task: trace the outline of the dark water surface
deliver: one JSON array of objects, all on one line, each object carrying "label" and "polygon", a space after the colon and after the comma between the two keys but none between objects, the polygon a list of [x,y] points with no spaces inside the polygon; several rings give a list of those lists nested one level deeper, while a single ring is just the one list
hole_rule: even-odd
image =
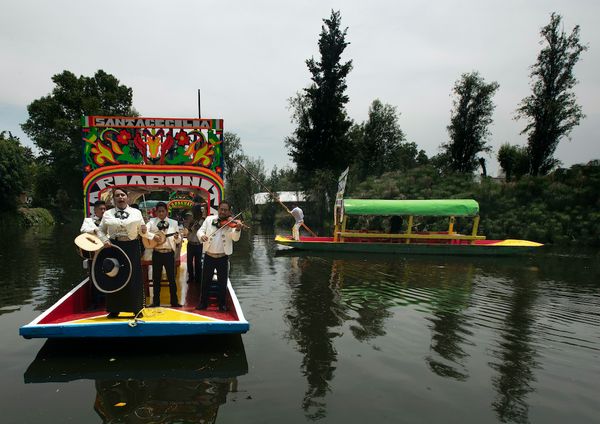
[{"label": "dark water surface", "polygon": [[25,340],[18,336],[18,327],[32,320],[81,280],[83,272],[72,243],[78,224],[48,230],[11,234],[0,253],[0,366],[3,371],[0,399],[1,423],[145,423],[154,422],[301,423],[313,421],[337,423],[567,423],[600,423],[600,255],[598,251],[559,252],[548,249],[531,258],[464,258],[345,255],[315,256],[278,251],[271,234],[245,234],[235,248],[230,277],[251,328],[244,336],[122,341],[112,340],[47,342],[41,339]]}]

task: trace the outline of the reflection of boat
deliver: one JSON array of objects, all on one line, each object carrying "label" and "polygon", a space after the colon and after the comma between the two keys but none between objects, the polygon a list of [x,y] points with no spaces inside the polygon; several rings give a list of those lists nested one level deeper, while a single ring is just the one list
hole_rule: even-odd
[{"label": "reflection of boat", "polygon": [[[543,244],[524,240],[487,240],[485,236],[478,235],[479,214],[479,206],[477,202],[469,199],[427,200],[385,200],[341,199],[335,210],[335,225],[333,237],[302,237],[298,240],[283,236],[276,236],[275,243],[294,248],[318,251],[441,255],[509,255],[527,252]],[[396,222],[390,226],[395,228],[388,232],[356,230],[348,228],[348,217],[360,216],[388,216]],[[448,217],[448,230],[432,232],[424,231],[414,232],[414,216],[423,217]],[[471,234],[461,234],[455,231],[455,223],[457,217],[473,219]]]},{"label": "reflection of boat", "polygon": [[67,382],[83,379],[95,379],[96,397],[93,407],[105,422],[188,422],[214,422],[220,405],[224,404],[228,393],[237,391],[237,377],[247,373],[248,367],[243,344],[240,336],[216,336],[207,341],[205,337],[170,338],[163,343],[156,343],[157,339],[147,341],[120,339],[83,344],[68,340],[48,340],[24,374],[25,383]]},{"label": "reflection of boat", "polygon": [[[130,203],[141,201],[145,194],[158,191],[168,193],[175,199],[178,192],[186,193],[187,197],[199,195],[204,199],[209,214],[216,214],[218,206],[223,197],[223,121],[215,119],[167,119],[88,116],[84,118],[83,137],[84,176],[83,187],[85,216],[89,216],[95,201],[107,198],[112,187],[128,188]],[[144,308],[141,314],[123,314],[116,318],[109,318],[101,302],[92,300],[93,285],[88,277],[32,322],[20,328],[20,334],[26,338],[109,337],[134,337],[240,333],[248,332],[249,326],[230,282],[227,288],[226,311],[220,312],[215,303],[209,301],[209,308],[203,311],[195,310],[199,302],[200,288],[193,284],[185,284],[186,268],[179,267],[177,282],[177,298],[182,307]],[[185,247],[175,253],[176,263],[185,264]],[[110,296],[118,296],[116,292],[127,286],[129,279],[118,289],[103,292]],[[146,296],[150,293],[147,270],[144,274]],[[101,265],[102,272],[112,277]],[[122,269],[127,263],[113,268]],[[152,299],[146,298],[146,306]],[[169,292],[162,289],[163,296]]]}]

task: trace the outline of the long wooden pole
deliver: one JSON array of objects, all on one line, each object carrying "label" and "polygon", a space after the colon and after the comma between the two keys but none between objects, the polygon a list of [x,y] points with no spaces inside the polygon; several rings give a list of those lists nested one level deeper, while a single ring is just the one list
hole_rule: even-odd
[{"label": "long wooden pole", "polygon": [[[274,193],[263,183],[247,169],[239,162],[237,164],[245,171],[247,172],[249,176],[253,179],[269,193],[289,214],[293,216],[291,212],[286,205],[282,203],[278,196]],[[313,232],[303,221],[302,225],[313,237],[317,237],[317,233]]]}]

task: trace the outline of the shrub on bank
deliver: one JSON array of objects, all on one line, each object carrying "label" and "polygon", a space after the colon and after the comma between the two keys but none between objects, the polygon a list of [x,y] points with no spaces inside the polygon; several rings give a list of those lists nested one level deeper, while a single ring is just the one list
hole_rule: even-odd
[{"label": "shrub on bank", "polygon": [[[545,243],[562,244],[576,243],[584,245],[600,246],[600,166],[595,161],[587,165],[575,165],[568,169],[560,169],[549,175],[536,177],[526,176],[517,181],[505,182],[487,178],[478,181],[468,174],[442,174],[429,165],[407,171],[387,173],[378,178],[369,178],[348,193],[346,197],[390,199],[421,199],[472,198],[479,201],[481,220],[479,233],[491,239],[514,238],[526,239]],[[442,223],[432,223],[429,229],[434,230],[441,229]],[[458,228],[462,231],[469,231],[469,228]]]},{"label": "shrub on bank", "polygon": [[13,226],[17,226],[22,228],[26,228],[38,226],[52,226],[55,222],[53,216],[47,209],[41,208],[20,208],[14,211],[3,211],[0,215],[0,225],[4,226],[8,225]]}]

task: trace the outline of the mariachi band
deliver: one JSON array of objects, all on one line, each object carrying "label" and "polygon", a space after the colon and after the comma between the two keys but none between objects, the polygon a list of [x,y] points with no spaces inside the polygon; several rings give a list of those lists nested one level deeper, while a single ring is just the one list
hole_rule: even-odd
[{"label": "mariachi band", "polygon": [[167,204],[159,201],[154,208],[154,216],[146,223],[140,210],[129,203],[128,191],[118,186],[111,191],[115,207],[108,209],[104,201],[97,201],[94,205],[93,215],[85,219],[81,227],[81,235],[74,241],[91,263],[89,267],[92,286],[92,307],[98,306],[100,297],[104,296],[108,319],[117,319],[121,313],[132,313],[137,318],[142,317],[146,303],[142,267],[142,246],[152,250],[153,293],[150,307],[159,307],[162,274],[164,269],[169,284],[170,306],[176,308],[181,307],[177,294],[175,266],[183,236],[188,238],[187,254],[188,283],[200,284],[201,293],[196,310],[206,310],[209,303],[209,287],[216,283],[218,308],[221,313],[227,311],[226,295],[230,256],[233,250],[233,242],[238,241],[244,224],[232,216],[231,205],[227,200],[219,204],[217,215],[205,217],[199,195],[194,200],[194,206],[185,216],[182,227],[175,219],[170,218]]}]

